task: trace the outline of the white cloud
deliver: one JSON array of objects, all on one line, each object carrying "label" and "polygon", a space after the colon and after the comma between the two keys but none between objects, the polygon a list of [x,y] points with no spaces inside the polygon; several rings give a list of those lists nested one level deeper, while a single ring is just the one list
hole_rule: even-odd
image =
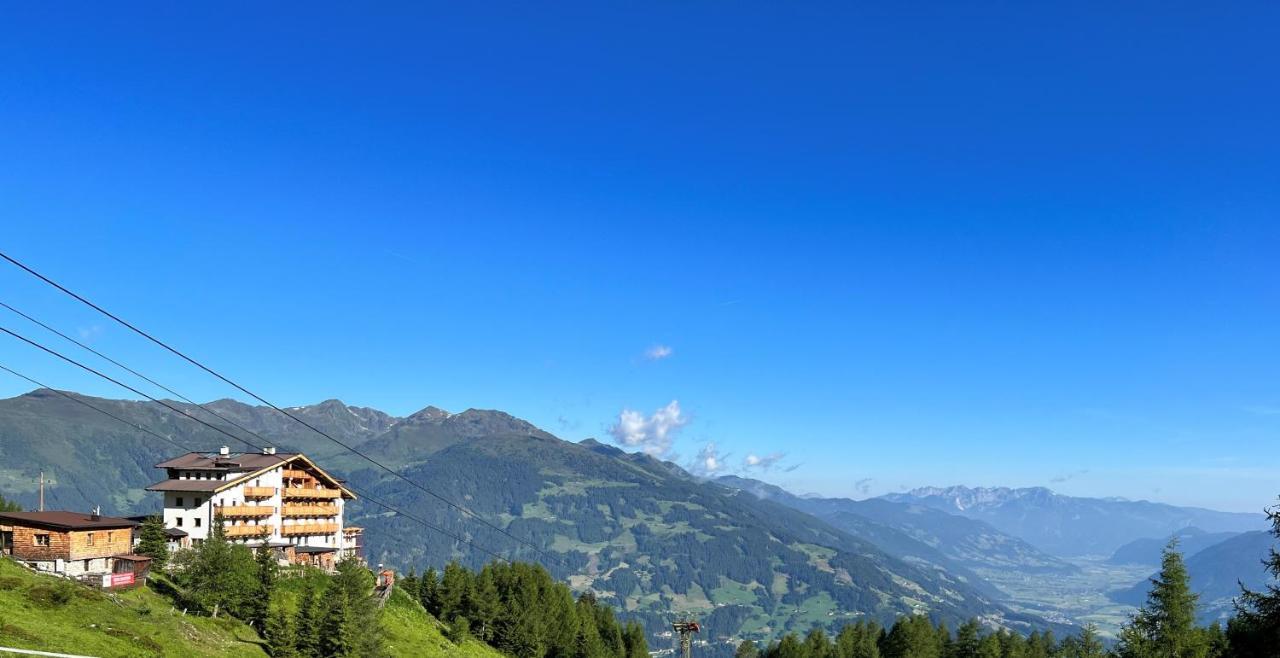
[{"label": "white cloud", "polygon": [[668,455],[676,433],[690,421],[681,410],[678,401],[674,400],[647,417],[635,410],[625,409],[620,413],[617,421],[608,431],[619,445],[631,448],[638,448],[645,453],[657,457],[663,457]]},{"label": "white cloud", "polygon": [[762,471],[767,471],[773,467],[785,457],[785,453],[777,452],[762,456],[752,453],[748,454],[743,461],[743,465],[744,469],[756,469]]},{"label": "white cloud", "polygon": [[645,359],[653,361],[662,360],[672,356],[674,352],[673,348],[667,345],[658,344],[651,347],[645,352]]},{"label": "white cloud", "polygon": [[690,468],[691,471],[698,475],[709,477],[713,476],[722,471],[725,467],[725,461],[729,455],[720,453],[714,442],[708,442],[699,452]]}]

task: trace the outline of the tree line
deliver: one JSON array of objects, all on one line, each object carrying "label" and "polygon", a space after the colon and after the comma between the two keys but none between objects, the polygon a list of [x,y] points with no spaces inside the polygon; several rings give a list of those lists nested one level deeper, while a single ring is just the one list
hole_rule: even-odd
[{"label": "tree line", "polygon": [[597,601],[593,593],[586,591],[575,598],[568,586],[555,580],[543,567],[535,564],[498,562],[487,565],[475,573],[455,561],[449,563],[440,574],[432,567],[419,577],[413,572],[401,580],[400,587],[417,598],[430,614],[449,625],[451,640],[470,635],[505,653],[523,658],[648,658],[648,649],[644,629],[637,621],[619,622],[612,608]]}]

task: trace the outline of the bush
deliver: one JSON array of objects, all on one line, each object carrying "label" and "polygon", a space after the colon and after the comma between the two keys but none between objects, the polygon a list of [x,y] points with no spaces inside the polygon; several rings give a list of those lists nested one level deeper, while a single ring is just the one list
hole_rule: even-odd
[{"label": "bush", "polygon": [[66,581],[52,584],[40,584],[34,585],[27,590],[26,595],[27,599],[38,606],[48,608],[67,606],[77,595],[76,586]]},{"label": "bush", "polygon": [[458,616],[454,618],[451,624],[447,635],[447,639],[454,644],[460,646],[470,635],[469,620],[465,617]]}]

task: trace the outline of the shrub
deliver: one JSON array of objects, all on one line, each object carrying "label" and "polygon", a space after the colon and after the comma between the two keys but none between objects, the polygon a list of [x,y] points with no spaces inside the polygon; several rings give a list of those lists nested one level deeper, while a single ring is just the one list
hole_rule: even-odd
[{"label": "shrub", "polygon": [[65,606],[77,596],[77,587],[73,584],[64,581],[52,584],[43,583],[34,585],[27,590],[26,595],[27,599],[38,606],[48,608]]},{"label": "shrub", "polygon": [[458,616],[453,619],[448,632],[447,639],[454,644],[460,646],[470,635],[469,621],[466,617]]}]

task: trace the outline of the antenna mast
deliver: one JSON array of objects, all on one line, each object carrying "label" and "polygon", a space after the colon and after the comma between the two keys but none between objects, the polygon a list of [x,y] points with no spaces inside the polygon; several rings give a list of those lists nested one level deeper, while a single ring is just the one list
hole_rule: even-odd
[{"label": "antenna mast", "polygon": [[683,658],[691,658],[692,654],[692,635],[700,632],[700,626],[698,622],[691,620],[673,622],[673,630],[678,634]]}]

